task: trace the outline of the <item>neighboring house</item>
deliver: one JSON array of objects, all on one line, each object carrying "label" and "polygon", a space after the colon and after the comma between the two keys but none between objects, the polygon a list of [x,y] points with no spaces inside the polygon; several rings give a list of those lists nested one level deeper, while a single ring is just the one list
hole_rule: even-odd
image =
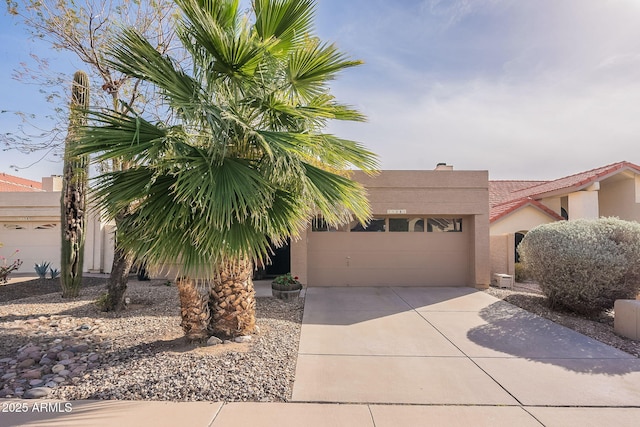
[{"label": "neighboring house", "polygon": [[[4,245],[0,250],[0,255],[9,257],[17,248],[20,252],[15,256],[24,261],[18,273],[33,273],[35,264],[45,261],[50,262],[52,267],[60,269],[61,210],[60,205],[62,177],[56,176],[42,178],[42,183],[21,178],[0,172],[0,241]],[[107,225],[103,224],[95,214],[90,214],[87,226],[84,267],[85,271],[109,271],[113,252],[110,229]]]},{"label": "neighboring house", "polygon": [[373,218],[366,228],[354,221],[347,226],[336,229],[328,228],[320,218],[314,221],[301,238],[291,244],[291,270],[302,282],[312,286],[468,286],[485,287],[489,285],[488,175],[487,171],[453,171],[450,166],[439,165],[436,171],[382,171],[376,177],[370,177],[361,172],[355,172],[353,178],[367,187]]},{"label": "neighboring house", "polygon": [[527,232],[538,225],[563,220],[570,220],[582,218],[592,219],[613,216],[621,219],[640,222],[640,166],[627,162],[619,162],[610,165],[550,181],[490,181],[490,231],[491,273],[499,273],[514,274],[514,263],[518,261],[516,246]]}]

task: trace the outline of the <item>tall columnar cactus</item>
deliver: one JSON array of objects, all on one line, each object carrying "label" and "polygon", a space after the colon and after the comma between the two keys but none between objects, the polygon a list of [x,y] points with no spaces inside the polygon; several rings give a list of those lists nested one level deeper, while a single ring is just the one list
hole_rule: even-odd
[{"label": "tall columnar cactus", "polygon": [[78,296],[82,278],[84,245],[85,239],[86,192],[88,176],[88,156],[75,156],[72,151],[76,142],[77,129],[86,123],[86,112],[89,106],[89,80],[87,74],[82,71],[77,71],[74,75],[71,97],[69,126],[65,144],[63,186],[61,200],[62,211],[61,216],[62,241],[61,262],[61,281],[63,297],[73,297]]}]

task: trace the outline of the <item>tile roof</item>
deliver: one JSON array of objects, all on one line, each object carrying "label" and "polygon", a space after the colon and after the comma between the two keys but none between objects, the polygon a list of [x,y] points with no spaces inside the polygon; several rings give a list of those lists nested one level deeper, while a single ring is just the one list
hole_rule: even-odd
[{"label": "tile roof", "polygon": [[42,192],[42,184],[39,182],[26,179],[18,177],[4,173],[0,173],[0,192]]},{"label": "tile roof", "polygon": [[560,190],[571,190],[571,192],[579,190],[604,179],[623,170],[631,170],[640,175],[640,166],[634,164],[629,162],[619,162],[613,164],[594,169],[540,184],[529,188],[514,192],[512,197],[540,196]]},{"label": "tile roof", "polygon": [[640,174],[640,166],[627,162],[620,162],[550,181],[489,181],[490,213],[490,223],[528,204],[535,206],[558,219],[562,219],[556,213],[535,200],[556,193],[567,193],[581,190],[594,183],[626,170]]},{"label": "tile roof", "polygon": [[510,180],[501,180],[497,181],[489,181],[489,202],[491,207],[514,199],[512,193],[544,183],[548,181],[532,181]]},{"label": "tile roof", "polygon": [[500,204],[491,206],[490,213],[490,222],[492,222],[526,206],[531,206],[540,210],[557,220],[563,220],[563,218],[555,212],[540,202],[527,196],[526,198],[517,199]]}]

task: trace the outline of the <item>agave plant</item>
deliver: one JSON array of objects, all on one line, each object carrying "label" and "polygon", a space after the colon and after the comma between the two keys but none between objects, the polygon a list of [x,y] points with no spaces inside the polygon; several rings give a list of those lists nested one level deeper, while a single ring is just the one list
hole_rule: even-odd
[{"label": "agave plant", "polygon": [[[313,215],[320,214],[333,226],[348,221],[352,215],[364,223],[371,213],[363,186],[349,179],[347,169],[354,167],[373,173],[377,166],[376,156],[357,143],[322,132],[328,120],[365,120],[359,112],[334,100],[327,83],[339,72],[361,63],[345,56],[332,44],[323,43],[313,32],[314,0],[254,0],[247,16],[241,12],[238,0],[175,0],[182,12],[176,28],[192,67],[183,69],[173,58],[162,55],[134,29],[127,29],[110,45],[110,65],[117,70],[156,85],[174,119],[163,122],[153,121],[133,112],[125,116],[115,111],[92,112],[93,125],[85,127],[77,153],[96,153],[95,162],[118,159],[130,165],[130,169],[103,174],[95,182],[100,205],[112,218],[128,206],[130,211],[118,220],[118,243],[152,265],[180,262],[180,275],[189,276],[209,285],[210,332],[222,337],[250,334],[255,326],[255,302],[252,278],[253,265],[269,256],[270,244],[283,245],[287,238],[299,236]],[[185,280],[179,286],[184,287],[197,282]],[[199,301],[192,301],[191,307],[202,307]],[[185,290],[184,295],[198,295]]]},{"label": "agave plant", "polygon": [[45,278],[50,266],[50,262],[47,262],[43,261],[34,265],[34,269],[36,273],[40,279],[44,279]]}]

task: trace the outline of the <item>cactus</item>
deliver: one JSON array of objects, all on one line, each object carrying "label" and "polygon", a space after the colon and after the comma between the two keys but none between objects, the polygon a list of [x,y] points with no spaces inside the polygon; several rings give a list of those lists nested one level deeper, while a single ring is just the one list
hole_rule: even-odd
[{"label": "cactus", "polygon": [[63,185],[61,200],[61,219],[62,239],[61,262],[61,284],[63,297],[73,297],[78,296],[82,278],[85,232],[86,194],[88,175],[88,156],[77,156],[73,154],[78,128],[86,124],[86,112],[89,106],[89,80],[87,74],[82,71],[77,71],[74,75],[71,97],[69,126],[65,143]]}]

